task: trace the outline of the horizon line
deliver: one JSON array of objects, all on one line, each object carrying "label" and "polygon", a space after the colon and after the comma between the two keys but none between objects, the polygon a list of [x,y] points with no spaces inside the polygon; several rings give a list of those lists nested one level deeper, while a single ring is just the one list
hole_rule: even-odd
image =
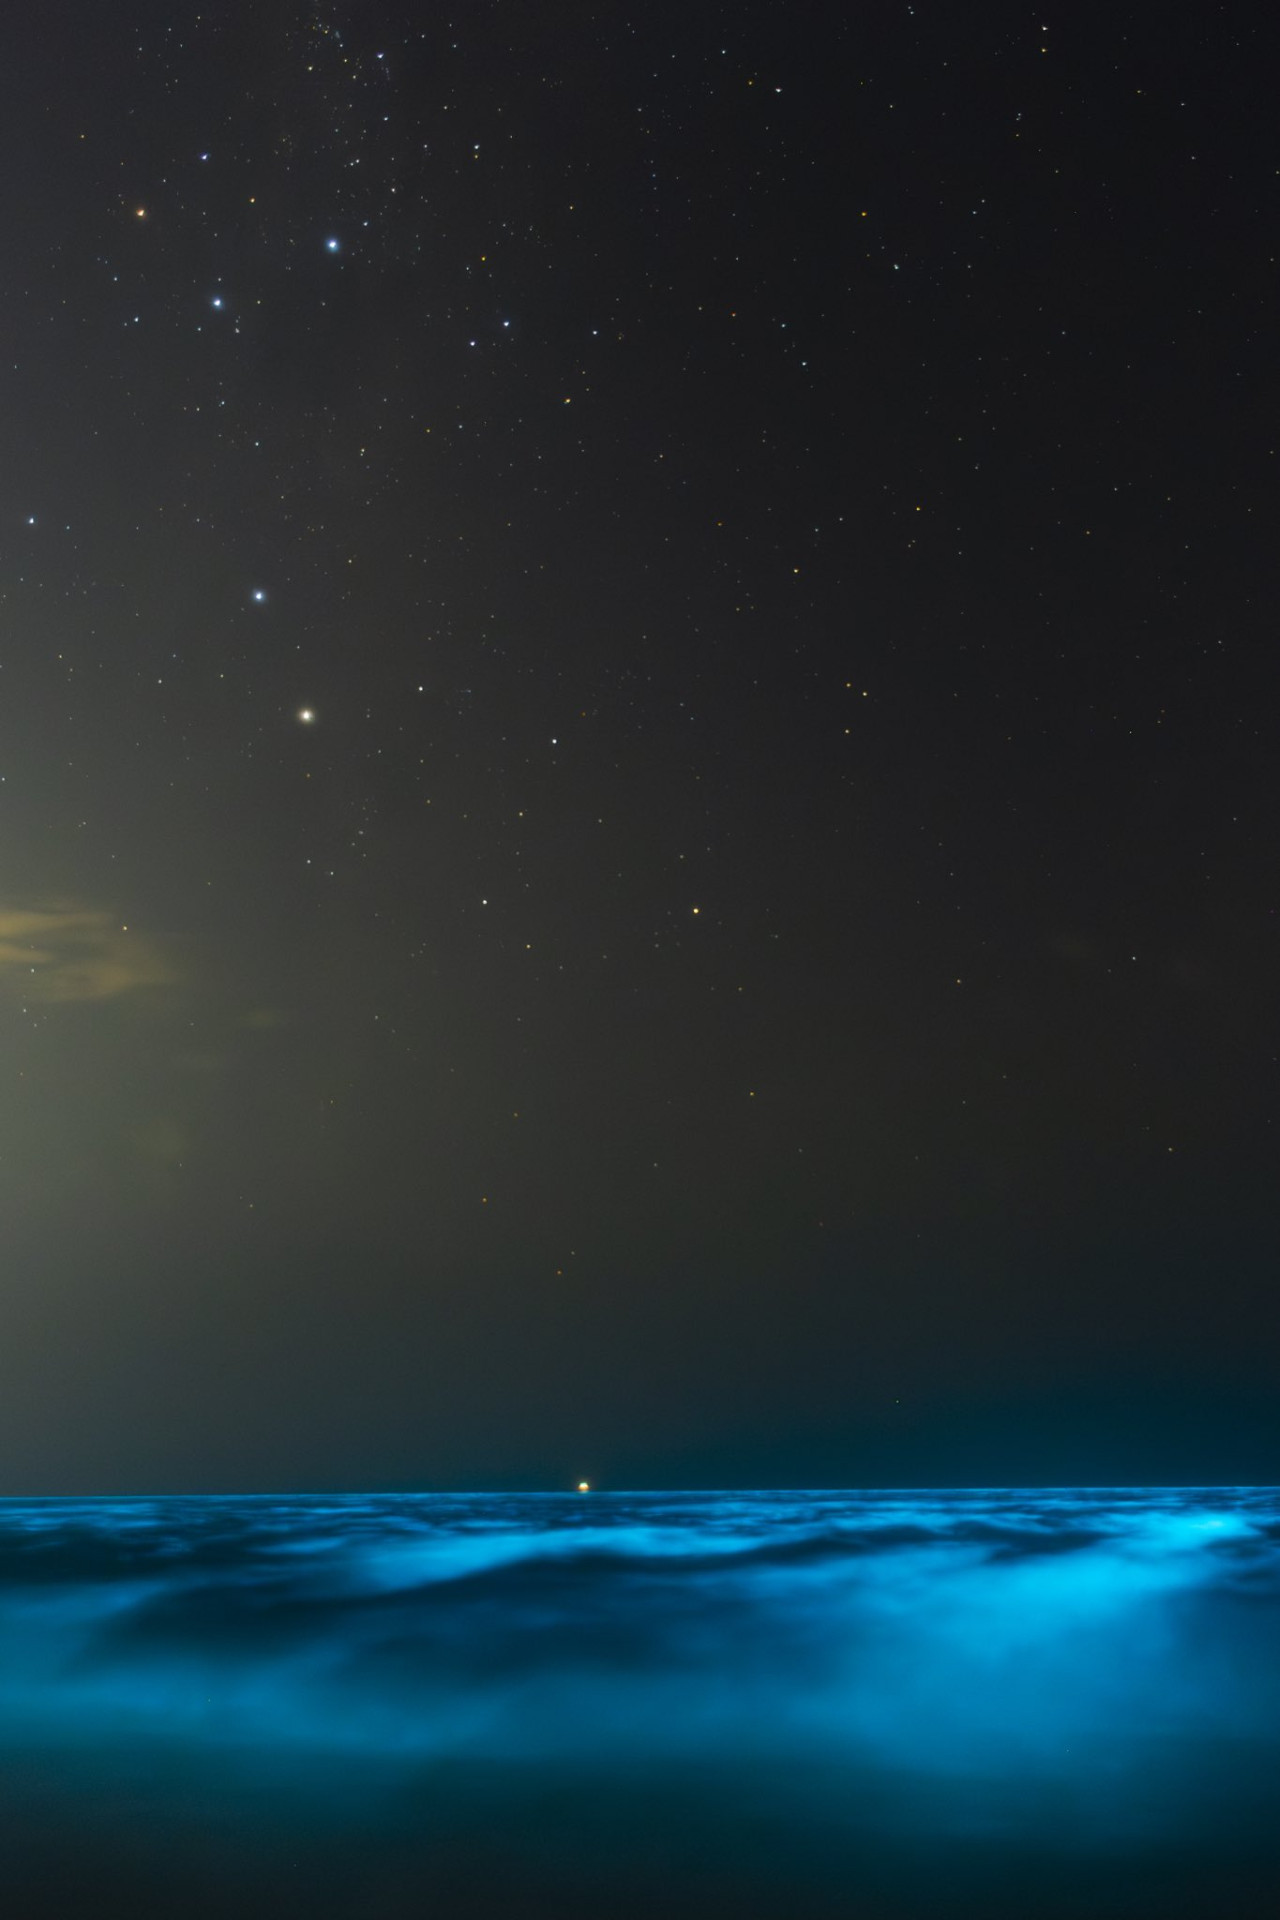
[{"label": "horizon line", "polygon": [[1056,1482],[926,1483],[859,1485],[831,1485],[613,1486],[601,1487],[593,1483],[584,1491],[578,1485],[514,1487],[383,1487],[332,1489],[309,1487],[246,1490],[241,1488],[90,1491],[51,1493],[0,1493],[0,1503],[47,1500],[278,1499],[340,1499],[459,1497],[476,1498],[565,1498],[579,1502],[603,1496],[648,1497],[704,1497],[714,1495],[853,1495],[929,1493],[1013,1493],[1230,1492],[1280,1492],[1280,1483],[1240,1481],[1214,1482]]}]

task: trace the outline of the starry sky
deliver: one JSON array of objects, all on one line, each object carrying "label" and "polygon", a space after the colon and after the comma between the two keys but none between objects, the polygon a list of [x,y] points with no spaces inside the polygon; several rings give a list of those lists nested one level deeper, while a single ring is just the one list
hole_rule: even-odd
[{"label": "starry sky", "polygon": [[935,1484],[1280,1478],[1275,1314],[1277,806],[1275,231],[1279,159],[1260,13],[1202,8],[680,5],[52,3],[6,21],[0,346],[0,1485],[5,1493],[222,1488]]}]

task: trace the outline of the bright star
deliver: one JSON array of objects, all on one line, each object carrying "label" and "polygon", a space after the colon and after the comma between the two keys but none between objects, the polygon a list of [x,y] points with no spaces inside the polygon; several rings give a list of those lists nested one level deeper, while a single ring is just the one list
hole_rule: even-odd
[{"label": "bright star", "polygon": [[340,252],[341,244],[338,238],[334,237],[328,237],[325,242],[325,247],[328,252],[333,253]]},{"label": "bright star", "polygon": [[309,725],[314,723],[316,718],[315,710],[305,707],[298,711],[297,718],[299,722],[305,725]]},{"label": "bright star", "polygon": [[255,588],[252,592],[251,596],[254,602],[260,604],[265,602],[267,597],[266,591],[261,588]]},{"label": "bright star", "polygon": [[222,296],[213,296],[211,300],[211,304],[214,309],[221,310],[224,304]]}]

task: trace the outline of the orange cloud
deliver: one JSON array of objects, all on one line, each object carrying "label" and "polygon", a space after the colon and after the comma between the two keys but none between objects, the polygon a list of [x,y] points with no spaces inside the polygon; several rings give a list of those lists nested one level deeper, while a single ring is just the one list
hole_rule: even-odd
[{"label": "orange cloud", "polygon": [[174,970],[154,938],[131,929],[125,920],[106,912],[66,903],[37,908],[0,907],[0,984],[20,990],[27,999],[47,1004],[106,1000],[143,988],[163,985],[175,979]]}]

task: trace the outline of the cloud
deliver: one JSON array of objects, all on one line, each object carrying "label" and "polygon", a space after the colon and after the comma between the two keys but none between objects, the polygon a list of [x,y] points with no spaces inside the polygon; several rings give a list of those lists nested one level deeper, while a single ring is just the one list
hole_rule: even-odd
[{"label": "cloud", "polygon": [[166,984],[176,976],[155,939],[134,930],[110,913],[65,902],[41,908],[0,907],[0,983],[21,990],[30,1000],[48,1004],[107,1000],[141,988]]}]

